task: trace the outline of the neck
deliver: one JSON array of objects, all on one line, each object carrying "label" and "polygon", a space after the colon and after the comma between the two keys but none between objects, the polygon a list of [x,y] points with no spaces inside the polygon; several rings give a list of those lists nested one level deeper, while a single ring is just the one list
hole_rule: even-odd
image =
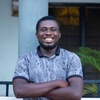
[{"label": "neck", "polygon": [[40,45],[40,49],[42,53],[48,57],[50,57],[55,54],[55,52],[57,48],[57,46],[54,48],[50,50],[47,50],[43,49]]}]

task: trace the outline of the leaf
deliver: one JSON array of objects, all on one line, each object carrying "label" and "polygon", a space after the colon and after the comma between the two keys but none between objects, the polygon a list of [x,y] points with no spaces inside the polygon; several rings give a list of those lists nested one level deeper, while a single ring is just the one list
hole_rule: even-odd
[{"label": "leaf", "polygon": [[92,93],[95,98],[98,94],[98,88],[97,84],[93,84],[89,85],[90,84],[84,84],[83,91],[83,95],[89,94]]},{"label": "leaf", "polygon": [[78,54],[80,58],[83,65],[84,66],[92,66],[98,70],[99,72],[100,70],[100,51],[95,50],[85,47],[80,47],[76,53]]}]

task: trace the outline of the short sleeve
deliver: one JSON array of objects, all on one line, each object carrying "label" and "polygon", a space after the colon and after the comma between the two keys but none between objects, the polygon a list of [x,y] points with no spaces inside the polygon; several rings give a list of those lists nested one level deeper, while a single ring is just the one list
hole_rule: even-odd
[{"label": "short sleeve", "polygon": [[16,78],[22,78],[26,80],[27,82],[29,80],[28,69],[28,61],[27,57],[23,56],[19,58],[16,64],[14,74],[13,80]]},{"label": "short sleeve", "polygon": [[79,77],[83,78],[83,76],[82,65],[79,57],[77,56],[79,55],[74,54],[73,55],[70,60],[68,66],[68,79],[72,77]]}]

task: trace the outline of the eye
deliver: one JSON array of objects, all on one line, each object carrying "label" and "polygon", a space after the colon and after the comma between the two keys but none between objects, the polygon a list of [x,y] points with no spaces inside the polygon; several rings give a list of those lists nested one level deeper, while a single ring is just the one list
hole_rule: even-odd
[{"label": "eye", "polygon": [[48,30],[46,28],[42,28],[41,31],[42,32],[46,32]]},{"label": "eye", "polygon": [[50,31],[52,32],[56,32],[58,30],[55,28],[51,28]]}]

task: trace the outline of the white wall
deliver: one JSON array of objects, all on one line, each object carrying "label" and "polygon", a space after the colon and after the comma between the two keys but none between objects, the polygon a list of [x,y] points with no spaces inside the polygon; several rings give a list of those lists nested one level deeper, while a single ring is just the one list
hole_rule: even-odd
[{"label": "white wall", "polygon": [[10,14],[12,13],[11,8],[11,1],[13,0],[0,0],[0,81],[11,81],[13,76],[13,73],[15,65],[18,55],[18,17],[14,17]]}]

